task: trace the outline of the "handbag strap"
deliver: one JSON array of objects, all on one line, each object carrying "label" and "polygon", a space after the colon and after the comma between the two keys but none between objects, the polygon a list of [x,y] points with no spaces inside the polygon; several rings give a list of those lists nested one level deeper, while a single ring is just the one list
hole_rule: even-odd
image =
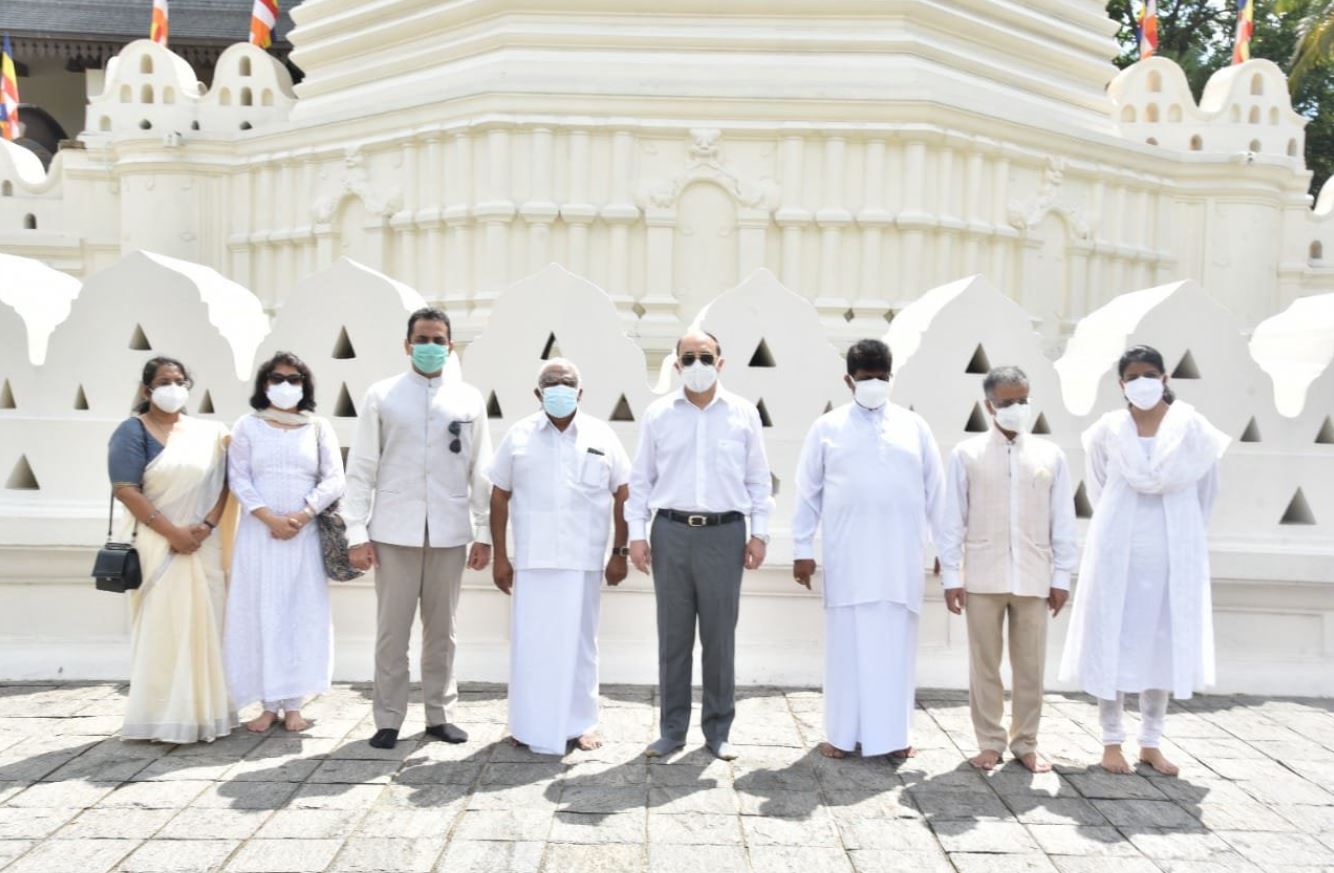
[{"label": "handbag strap", "polygon": [[[107,538],[109,542],[113,538],[114,523],[115,486],[111,490],[109,502]],[[149,436],[146,425],[141,417],[135,416],[140,424],[145,456],[147,458]],[[131,542],[137,541],[137,531],[139,522],[136,517],[132,529]]]}]

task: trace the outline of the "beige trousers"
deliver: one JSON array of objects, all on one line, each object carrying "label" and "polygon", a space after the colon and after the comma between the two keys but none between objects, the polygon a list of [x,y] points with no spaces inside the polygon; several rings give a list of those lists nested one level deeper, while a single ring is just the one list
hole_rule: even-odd
[{"label": "beige trousers", "polygon": [[1047,627],[1047,600],[1042,597],[1025,597],[1008,594],[968,594],[965,609],[969,638],[970,674],[970,710],[979,749],[1003,753],[1007,744],[1007,735],[1002,723],[1004,708],[1004,690],[1000,669],[1008,618],[1009,655],[1013,678],[1012,717],[1008,744],[1016,757],[1035,751],[1042,706]]},{"label": "beige trousers", "polygon": [[421,660],[422,686],[427,726],[449,723],[458,694],[454,666],[456,642],[455,621],[467,551],[465,546],[450,548],[406,547],[374,543],[380,567],[374,572],[377,600],[377,630],[373,711],[377,729],[402,727],[409,698],[409,671],[408,646],[419,601],[423,627]]}]

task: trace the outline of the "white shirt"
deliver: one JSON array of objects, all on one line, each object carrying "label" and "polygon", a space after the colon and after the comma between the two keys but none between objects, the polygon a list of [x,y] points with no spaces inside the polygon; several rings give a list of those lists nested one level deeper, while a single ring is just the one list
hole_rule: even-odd
[{"label": "white shirt", "polygon": [[[1077,523],[1073,505],[1073,491],[1067,463],[1062,452],[1052,480],[1050,496],[1051,517],[1049,522],[1052,564],[1051,588],[1069,590],[1072,575],[1077,563]],[[940,546],[942,584],[945,589],[963,588],[962,574],[964,543],[967,535],[968,494],[968,475],[961,451],[957,449],[951,456],[947,477],[945,519]],[[1009,451],[1009,483],[1010,553],[1012,559],[1007,569],[1011,594],[1017,593],[1019,584],[1018,557],[1020,550],[1018,544],[1024,536],[1025,518],[1020,510],[1019,473],[1020,455],[1015,451]],[[992,438],[990,433],[983,438]]]},{"label": "white shirt", "polygon": [[853,402],[826,413],[812,425],[803,447],[796,476],[797,505],[793,523],[794,559],[813,559],[816,528],[822,529],[825,607],[841,607],[880,602],[900,603],[913,612],[920,612],[925,576],[925,543],[939,534],[944,501],[942,471],[938,448],[924,418],[893,403],[872,411]]},{"label": "white shirt", "polygon": [[761,421],[756,406],[719,386],[712,401],[702,410],[691,403],[682,388],[653,402],[646,411],[640,430],[640,440],[630,477],[630,494],[624,510],[631,541],[647,539],[647,528],[652,512],[659,509],[714,513],[737,511],[749,516],[751,535],[767,536],[772,504],[772,480],[764,445]]},{"label": "white shirt", "polygon": [[[362,403],[347,466],[347,489],[342,508],[351,546],[372,540],[398,546],[443,548],[456,547],[474,541],[490,544],[489,509],[490,484],[484,474],[492,452],[484,399],[478,390],[461,382],[430,378],[411,371],[371,385]],[[458,438],[461,451],[452,453],[449,445]],[[456,421],[458,434],[449,433]]]},{"label": "white shirt", "polygon": [[579,412],[563,432],[554,426],[546,413],[540,411],[513,424],[497,448],[487,474],[494,487],[511,493],[510,514],[515,540],[514,567],[519,570],[554,569],[592,572],[602,570],[610,528],[614,493],[629,480],[630,461],[613,430],[603,422]]}]

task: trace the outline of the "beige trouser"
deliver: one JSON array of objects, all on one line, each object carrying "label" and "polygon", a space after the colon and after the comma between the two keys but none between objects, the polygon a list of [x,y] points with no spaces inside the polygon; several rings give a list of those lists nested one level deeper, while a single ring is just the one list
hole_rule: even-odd
[{"label": "beige trouser", "polygon": [[373,711],[377,729],[402,727],[409,698],[409,642],[419,600],[423,624],[421,666],[426,722],[428,726],[448,723],[457,695],[454,661],[456,643],[455,620],[467,547],[441,548],[416,548],[374,543],[379,566],[375,574],[377,601],[377,630]]},{"label": "beige trouser", "polygon": [[1008,616],[1009,653],[1013,679],[1012,716],[1009,745],[1014,755],[1021,756],[1035,751],[1042,705],[1047,626],[1047,600],[1041,597],[1023,597],[1010,594],[978,594],[969,592],[965,609],[969,638],[970,674],[970,711],[980,750],[1003,753],[1007,744],[1007,735],[1002,723],[1004,708],[1004,690],[1000,671],[1006,621]]}]

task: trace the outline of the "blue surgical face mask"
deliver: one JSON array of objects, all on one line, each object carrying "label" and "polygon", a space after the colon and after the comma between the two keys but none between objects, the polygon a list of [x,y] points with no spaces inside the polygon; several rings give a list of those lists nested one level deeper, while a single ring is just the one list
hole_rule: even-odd
[{"label": "blue surgical face mask", "polygon": [[577,410],[579,389],[564,385],[553,385],[542,389],[542,401],[545,412],[553,418],[561,419],[569,417]]},{"label": "blue surgical face mask", "polygon": [[446,345],[434,343],[418,343],[411,346],[413,364],[419,372],[426,374],[434,374],[443,370],[448,356],[448,349]]}]

